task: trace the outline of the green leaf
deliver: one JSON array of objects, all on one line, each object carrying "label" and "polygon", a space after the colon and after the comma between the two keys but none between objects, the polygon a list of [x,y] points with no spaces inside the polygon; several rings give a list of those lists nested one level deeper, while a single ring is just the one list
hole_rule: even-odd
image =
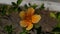
[{"label": "green leaf", "polygon": [[26,3],[24,6],[27,10],[28,7]]},{"label": "green leaf", "polygon": [[59,14],[58,19],[60,22],[60,16]]},{"label": "green leaf", "polygon": [[41,10],[45,8],[43,3],[40,7],[40,11]]},{"label": "green leaf", "polygon": [[42,30],[40,26],[37,30],[36,28],[37,32],[37,34],[41,34]]},{"label": "green leaf", "polygon": [[57,27],[53,29],[52,32],[60,32],[60,28],[58,27]]},{"label": "green leaf", "polygon": [[3,10],[1,14],[2,14],[3,17],[6,13],[7,12]]},{"label": "green leaf", "polygon": [[4,29],[7,33],[8,31],[8,34],[12,34],[12,29],[13,31],[12,26],[13,25],[9,25],[8,27],[8,25],[4,27]]},{"label": "green leaf", "polygon": [[39,23],[37,24],[36,25],[35,23],[34,28],[38,29],[40,27]]},{"label": "green leaf", "polygon": [[56,26],[57,27],[59,27],[60,29],[60,17]]},{"label": "green leaf", "polygon": [[26,32],[22,32],[19,34],[26,34]]},{"label": "green leaf", "polygon": [[14,10],[15,12],[19,10],[18,9],[17,7],[14,7]]},{"label": "green leaf", "polygon": [[60,14],[60,12],[57,12],[57,13],[56,15],[57,19]]},{"label": "green leaf", "polygon": [[28,34],[28,31],[23,29],[23,32],[20,32],[20,34]]},{"label": "green leaf", "polygon": [[14,2],[12,2],[13,7],[14,6],[16,6],[18,5]]},{"label": "green leaf", "polygon": [[58,16],[58,20],[60,20],[60,13]]},{"label": "green leaf", "polygon": [[59,20],[56,26],[57,27],[59,27],[60,29],[60,22]]},{"label": "green leaf", "polygon": [[1,16],[2,15],[3,17],[6,13],[6,10],[7,6],[2,6]]},{"label": "green leaf", "polygon": [[31,7],[35,9],[38,5],[34,4],[32,6],[29,2],[28,4],[30,8]]},{"label": "green leaf", "polygon": [[57,23],[56,27],[59,27],[60,29],[60,12],[57,16],[58,23]]},{"label": "green leaf", "polygon": [[55,14],[51,12],[50,15],[51,17],[56,18],[56,15]]},{"label": "green leaf", "polygon": [[20,5],[23,0],[17,0],[17,5]]},{"label": "green leaf", "polygon": [[35,9],[37,6],[38,5],[34,4],[31,6]]},{"label": "green leaf", "polygon": [[28,4],[29,6],[33,6],[29,3]]}]

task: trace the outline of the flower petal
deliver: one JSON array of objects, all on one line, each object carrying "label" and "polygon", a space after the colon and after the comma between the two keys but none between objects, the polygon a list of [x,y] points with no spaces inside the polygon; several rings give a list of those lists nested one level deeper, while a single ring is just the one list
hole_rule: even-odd
[{"label": "flower petal", "polygon": [[29,9],[28,7],[27,14],[27,15],[31,15],[30,16],[34,14],[34,10],[31,6]]},{"label": "flower petal", "polygon": [[33,28],[33,24],[31,23],[30,22],[26,29],[27,30],[31,30]]},{"label": "flower petal", "polygon": [[20,21],[20,26],[22,27],[26,27],[27,26],[27,22],[24,20],[22,21]]},{"label": "flower petal", "polygon": [[25,16],[25,12],[23,11],[22,10],[19,14],[19,16],[23,19]]},{"label": "flower petal", "polygon": [[37,15],[33,15],[32,18],[32,22],[34,23],[38,23],[41,18],[41,16],[36,14]]}]

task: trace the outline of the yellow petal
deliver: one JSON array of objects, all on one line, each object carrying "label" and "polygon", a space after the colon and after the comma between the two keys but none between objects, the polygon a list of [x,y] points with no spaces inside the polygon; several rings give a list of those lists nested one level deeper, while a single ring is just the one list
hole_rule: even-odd
[{"label": "yellow petal", "polygon": [[29,9],[28,7],[27,14],[27,15],[31,15],[34,14],[34,10],[31,6]]},{"label": "yellow petal", "polygon": [[37,23],[41,20],[41,16],[36,14],[37,15],[33,15],[32,17],[32,21],[33,23]]},{"label": "yellow petal", "polygon": [[22,27],[26,27],[27,25],[26,21],[24,20],[22,21],[20,21],[20,26]]},{"label": "yellow petal", "polygon": [[23,19],[25,16],[25,12],[23,11],[22,10],[19,14],[19,16]]},{"label": "yellow petal", "polygon": [[33,24],[31,23],[29,23],[28,28],[27,26],[26,30],[31,30],[33,28]]}]

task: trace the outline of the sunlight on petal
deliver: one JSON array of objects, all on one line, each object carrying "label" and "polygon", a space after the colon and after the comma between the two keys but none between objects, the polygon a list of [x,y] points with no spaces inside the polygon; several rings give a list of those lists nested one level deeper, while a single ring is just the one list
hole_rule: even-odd
[{"label": "sunlight on petal", "polygon": [[22,10],[19,14],[19,16],[23,19],[25,16],[25,12],[23,11]]},{"label": "sunlight on petal", "polygon": [[28,28],[27,26],[26,30],[31,30],[33,28],[33,24],[31,23],[29,23]]},{"label": "sunlight on petal", "polygon": [[36,14],[37,15],[33,15],[32,17],[32,21],[33,23],[37,23],[41,20],[41,16]]},{"label": "sunlight on petal", "polygon": [[22,27],[26,27],[27,25],[26,21],[24,20],[22,21],[20,21],[20,26]]},{"label": "sunlight on petal", "polygon": [[33,15],[34,14],[34,10],[31,6],[31,8],[28,8],[27,13],[27,15]]}]

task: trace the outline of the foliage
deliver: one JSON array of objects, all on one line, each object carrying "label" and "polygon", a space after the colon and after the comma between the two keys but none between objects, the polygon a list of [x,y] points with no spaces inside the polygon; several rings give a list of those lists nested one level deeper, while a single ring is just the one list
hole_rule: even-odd
[{"label": "foliage", "polygon": [[27,10],[28,7],[26,3],[24,6]]},{"label": "foliage", "polygon": [[51,17],[56,18],[56,15],[55,14],[51,12],[50,15]]},{"label": "foliage", "polygon": [[56,32],[60,32],[60,28],[58,27],[55,28],[51,31]]},{"label": "foliage", "polygon": [[[13,11],[18,11],[18,10],[21,10],[19,6],[23,0],[17,0],[16,4],[15,2],[12,2],[12,7],[9,8],[9,10],[7,9],[7,6],[3,6],[1,7],[2,8],[2,10],[0,10],[0,14],[1,16],[5,16],[7,11],[7,10],[11,12],[10,10],[13,10]],[[50,16],[57,19],[58,20],[57,26],[55,27],[52,32],[60,32],[60,12],[57,13],[56,15],[55,13],[50,13]],[[12,34],[13,31],[12,25],[9,25],[9,26],[8,25],[4,27],[4,30],[9,33],[8,34]],[[34,25],[34,28],[33,29],[35,29],[37,31],[37,34],[41,34],[42,33],[42,27],[39,25],[38,24]],[[27,5],[26,3],[24,6],[27,9],[27,8],[32,7],[35,9],[38,5],[35,4],[31,5],[30,3]],[[20,32],[20,34],[30,34],[30,33],[28,33],[29,31],[27,31],[23,29],[23,31],[22,32]],[[44,7],[44,4],[41,5],[40,8],[38,9],[43,10],[45,7]],[[28,5],[29,5],[29,6]]]},{"label": "foliage", "polygon": [[12,34],[13,30],[12,32],[13,28],[12,30],[12,25],[8,25],[10,26],[6,25],[4,28],[4,29],[8,34]]},{"label": "foliage", "polygon": [[40,10],[44,9],[45,7],[44,8],[44,3],[40,6]]},{"label": "foliage", "polygon": [[57,26],[55,26],[60,28],[60,13],[59,11],[56,15],[56,17],[58,21]]},{"label": "foliage", "polygon": [[20,5],[22,1],[23,0],[17,0],[17,5]]},{"label": "foliage", "polygon": [[41,34],[42,32],[42,28],[40,26],[37,30],[36,28],[37,34]]},{"label": "foliage", "polygon": [[6,10],[7,6],[2,6],[1,9],[2,9],[0,13],[1,13],[2,16],[6,15]]},{"label": "foliage", "polygon": [[34,4],[32,5],[29,3],[28,2],[29,7],[33,7],[34,9],[39,5]]}]

